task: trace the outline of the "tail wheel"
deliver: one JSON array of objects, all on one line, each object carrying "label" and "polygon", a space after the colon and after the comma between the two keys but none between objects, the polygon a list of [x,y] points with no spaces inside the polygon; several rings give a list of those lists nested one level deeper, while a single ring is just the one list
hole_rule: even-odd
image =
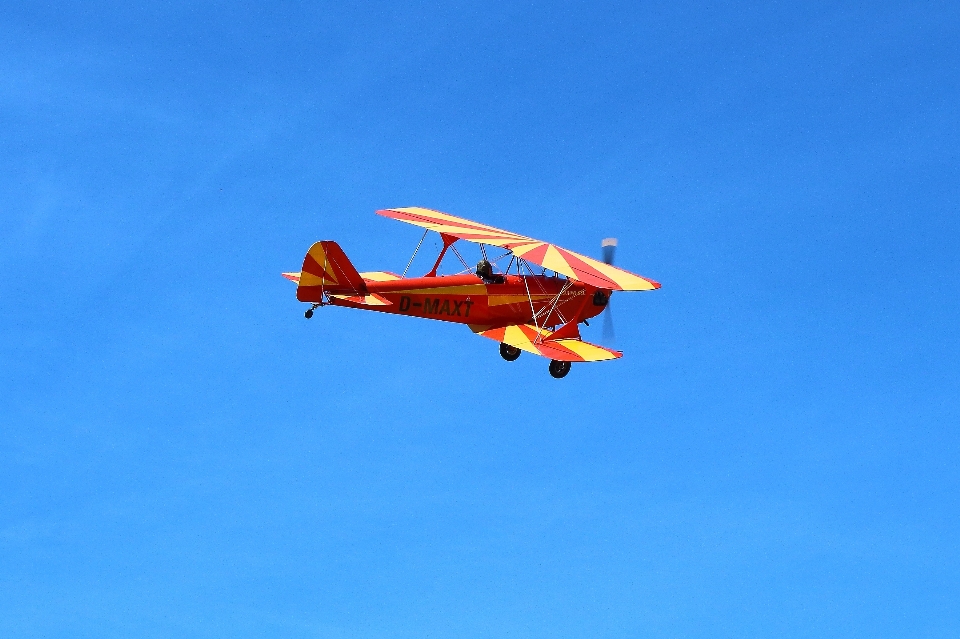
[{"label": "tail wheel", "polygon": [[499,351],[502,358],[507,361],[514,361],[519,357],[521,353],[521,349],[518,348],[505,343],[501,343]]},{"label": "tail wheel", "polygon": [[571,362],[565,361],[551,360],[549,367],[549,371],[552,377],[557,378],[562,378],[566,376],[570,370],[571,366]]}]

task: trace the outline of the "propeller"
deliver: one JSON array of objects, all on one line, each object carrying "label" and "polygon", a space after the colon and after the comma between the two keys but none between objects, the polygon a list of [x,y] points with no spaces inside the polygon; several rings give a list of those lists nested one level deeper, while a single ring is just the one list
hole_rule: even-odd
[{"label": "propeller", "polygon": [[[615,334],[611,306],[611,299],[608,298],[607,304],[604,311],[603,328],[602,333],[604,341],[612,344],[614,340]],[[609,265],[614,265],[614,260],[615,251],[617,244],[617,238],[607,238],[602,240],[601,245],[603,262]]]}]

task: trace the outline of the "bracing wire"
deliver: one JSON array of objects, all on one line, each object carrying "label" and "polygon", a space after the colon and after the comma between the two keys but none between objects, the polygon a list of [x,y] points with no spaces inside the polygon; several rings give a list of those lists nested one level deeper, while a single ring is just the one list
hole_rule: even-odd
[{"label": "bracing wire", "polygon": [[[570,281],[566,281],[561,288],[558,294],[554,298],[553,302],[549,310],[545,316],[544,320],[545,326],[548,321],[551,315],[556,307],[559,300],[570,285]],[[561,315],[558,310],[558,314],[562,319],[562,313]]]},{"label": "bracing wire", "polygon": [[450,247],[461,262],[467,270],[470,270],[471,268],[461,255],[453,244],[451,244]]},{"label": "bracing wire", "polygon": [[403,278],[410,267],[429,230],[428,228],[424,232],[417,246],[403,272],[400,278]]},{"label": "bracing wire", "polygon": [[[455,253],[466,268],[456,273],[458,275],[469,273],[474,271],[474,267],[469,266],[464,258],[458,253],[453,245],[451,245],[451,249],[453,249]],[[501,260],[508,256],[511,256],[511,261],[504,273],[504,274],[508,273],[514,259],[512,251],[507,251],[490,262],[495,265]]]},{"label": "bracing wire", "polygon": [[324,296],[324,285],[326,281],[326,277],[328,272],[327,265],[327,251],[326,247],[323,247],[324,253],[324,261],[323,268],[324,274],[321,278],[321,293],[320,298],[322,303]]}]

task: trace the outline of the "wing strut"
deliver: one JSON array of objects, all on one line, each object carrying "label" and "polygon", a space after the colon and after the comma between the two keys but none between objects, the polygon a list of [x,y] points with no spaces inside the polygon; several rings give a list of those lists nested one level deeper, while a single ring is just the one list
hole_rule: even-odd
[{"label": "wing strut", "polygon": [[423,277],[435,277],[439,266],[446,252],[459,238],[444,233],[440,233],[443,243],[443,247],[431,271]]}]

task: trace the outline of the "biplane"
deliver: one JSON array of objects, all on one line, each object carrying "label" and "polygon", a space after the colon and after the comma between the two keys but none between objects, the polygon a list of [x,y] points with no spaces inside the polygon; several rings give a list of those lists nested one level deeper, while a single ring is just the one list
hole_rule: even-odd
[{"label": "biplane", "polygon": [[[615,291],[643,291],[661,288],[659,283],[613,266],[615,239],[602,241],[603,260],[597,260],[555,245],[434,210],[414,207],[379,210],[376,214],[425,228],[424,234],[402,274],[386,271],[358,272],[336,241],[318,241],[306,252],[301,271],[282,275],[297,283],[297,300],[311,304],[304,317],[311,318],[318,307],[331,305],[465,324],[476,334],[498,342],[501,356],[508,361],[515,361],[523,350],[550,359],[549,372],[555,378],[565,377],[574,362],[590,362],[621,358],[622,352],[581,340],[579,325],[609,309],[610,295]],[[405,277],[428,232],[438,232],[443,245],[430,271],[421,277]],[[469,265],[454,245],[460,240],[479,244],[482,258],[475,268]],[[456,274],[438,276],[438,269],[449,250],[455,254],[466,269]],[[505,252],[501,256],[488,260],[487,247],[497,247]],[[498,264],[509,257],[509,264],[501,270]]]}]

